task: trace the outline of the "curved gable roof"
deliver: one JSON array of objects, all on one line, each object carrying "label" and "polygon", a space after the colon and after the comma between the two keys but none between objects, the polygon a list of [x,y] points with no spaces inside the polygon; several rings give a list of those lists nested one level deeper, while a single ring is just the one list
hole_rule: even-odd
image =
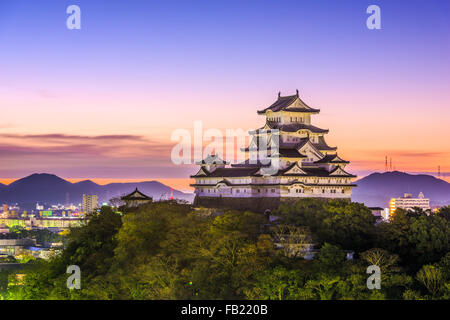
[{"label": "curved gable roof", "polygon": [[[304,101],[300,99],[298,93],[297,89],[297,94],[289,96],[284,96],[282,97],[279,92],[278,98],[273,104],[266,108],[262,110],[257,111],[258,114],[264,114],[268,111],[276,112],[284,110],[284,111],[299,112],[310,112],[317,113],[321,110],[309,107]],[[297,106],[293,106],[294,102],[298,102]]]}]

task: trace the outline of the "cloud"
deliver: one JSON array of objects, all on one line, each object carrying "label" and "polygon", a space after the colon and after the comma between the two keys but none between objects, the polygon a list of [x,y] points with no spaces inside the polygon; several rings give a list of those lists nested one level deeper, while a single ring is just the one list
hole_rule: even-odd
[{"label": "cloud", "polygon": [[62,134],[58,133],[50,134],[15,134],[8,134],[4,133],[0,134],[0,138],[26,140],[36,140],[52,142],[57,141],[64,141],[68,142],[77,140],[80,141],[123,141],[127,140],[140,141],[149,141],[144,136],[138,135],[100,135],[94,136],[72,135]]},{"label": "cloud", "polygon": [[171,144],[153,140],[141,135],[99,135],[95,136],[71,135],[55,133],[51,134],[28,135],[10,134],[0,134],[0,166],[7,168],[21,169],[58,168],[88,168],[92,167],[101,168],[113,167],[118,168],[150,167],[171,164],[170,158]]},{"label": "cloud", "polygon": [[371,156],[380,157],[384,158],[386,156],[394,158],[395,157],[416,158],[439,157],[448,157],[450,154],[450,152],[442,151],[427,151],[397,150],[388,150],[382,151],[376,150],[378,151],[369,151],[363,152],[366,154]]}]

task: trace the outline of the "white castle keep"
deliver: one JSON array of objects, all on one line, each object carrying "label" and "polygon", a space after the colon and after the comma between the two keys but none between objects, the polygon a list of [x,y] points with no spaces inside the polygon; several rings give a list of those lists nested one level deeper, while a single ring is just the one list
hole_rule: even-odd
[{"label": "white castle keep", "polygon": [[245,150],[248,154],[248,159],[241,163],[230,165],[215,155],[210,155],[198,163],[201,167],[196,174],[190,177],[196,180],[191,186],[195,187],[196,204],[201,205],[209,203],[213,205],[215,199],[230,201],[234,199],[254,199],[269,198],[275,200],[306,198],[351,198],[352,188],[357,186],[351,182],[356,176],[344,171],[348,162],[339,157],[336,151],[337,147],[329,147],[324,139],[329,130],[319,128],[311,124],[311,116],[320,112],[320,110],[311,108],[299,98],[298,94],[290,96],[282,96],[278,93],[278,98],[273,104],[257,113],[266,117],[266,122],[263,127],[249,132],[251,137],[249,146]]}]

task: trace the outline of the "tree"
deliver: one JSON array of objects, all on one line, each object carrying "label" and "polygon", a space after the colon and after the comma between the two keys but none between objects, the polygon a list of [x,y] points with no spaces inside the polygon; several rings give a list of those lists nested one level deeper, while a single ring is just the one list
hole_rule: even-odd
[{"label": "tree", "polygon": [[325,275],[316,280],[310,280],[306,283],[305,288],[311,290],[315,297],[321,300],[330,300],[334,298],[336,293],[338,284],[339,284],[340,278],[339,276],[331,276]]},{"label": "tree", "polygon": [[450,281],[450,252],[449,252],[443,257],[442,257],[438,264],[437,264],[443,275],[445,280],[448,281]]},{"label": "tree", "polygon": [[294,258],[298,257],[302,257],[309,248],[312,243],[312,239],[311,234],[308,227],[299,227],[290,225],[282,224],[275,228],[274,234],[285,256]]},{"label": "tree", "polygon": [[441,217],[445,219],[446,221],[450,221],[450,206],[445,206],[440,208],[437,214]]},{"label": "tree", "polygon": [[403,264],[413,270],[417,270],[424,264],[436,262],[445,254],[450,250],[450,223],[441,217],[434,215],[421,215],[417,217],[409,217],[407,211],[398,208],[391,219],[390,223],[381,223],[378,227],[378,241],[379,246],[399,255]]},{"label": "tree", "polygon": [[266,270],[258,275],[256,278],[256,283],[252,290],[248,290],[246,293],[247,298],[251,299],[274,300],[284,300],[299,299],[299,290],[304,284],[304,280],[299,270],[289,270],[278,265],[277,267]]},{"label": "tree", "polygon": [[275,214],[281,217],[283,223],[296,226],[304,226],[309,227],[315,238],[314,240],[320,245],[326,242],[333,244],[339,245],[346,249],[361,250],[368,249],[372,246],[375,234],[375,228],[374,224],[376,219],[368,208],[361,204],[338,199],[326,201],[324,200],[307,198],[298,201],[292,204],[283,204],[277,209]]},{"label": "tree", "polygon": [[380,300],[385,298],[385,295],[379,290],[368,290],[366,282],[367,278],[367,274],[350,274],[347,276],[342,278],[339,282],[336,287],[336,296],[335,298],[343,300]]},{"label": "tree", "polygon": [[126,204],[125,203],[121,198],[122,197],[114,197],[109,200],[109,202],[113,207],[118,208]]},{"label": "tree", "polygon": [[435,297],[436,295],[441,289],[444,285],[443,279],[443,275],[440,270],[436,266],[430,265],[425,265],[417,274],[417,278],[422,285],[431,293],[432,297]]},{"label": "tree", "polygon": [[325,243],[321,248],[318,256],[316,262],[319,265],[320,269],[330,274],[335,274],[340,272],[344,263],[346,260],[346,254],[342,249],[337,246],[329,244],[330,243]]},{"label": "tree", "polygon": [[378,248],[374,248],[364,252],[360,254],[361,259],[365,261],[370,265],[375,265],[379,267],[383,273],[395,271],[399,271],[396,265],[398,263],[399,259],[398,255],[391,254],[386,250]]}]

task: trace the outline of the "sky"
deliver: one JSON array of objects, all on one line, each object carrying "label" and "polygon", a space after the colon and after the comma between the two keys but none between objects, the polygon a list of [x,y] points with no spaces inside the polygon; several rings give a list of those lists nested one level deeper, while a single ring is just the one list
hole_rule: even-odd
[{"label": "sky", "polygon": [[[53,173],[72,181],[89,178],[100,183],[156,179],[183,190],[188,190],[189,175],[195,173],[195,165],[173,165],[170,155],[175,142],[170,140],[172,133],[179,128],[193,132],[194,121],[202,121],[203,129],[215,128],[219,130],[260,128],[265,120],[255,112],[275,102],[278,93],[291,96],[298,89],[303,100],[312,107],[321,109],[321,114],[313,116],[313,124],[331,130],[326,139],[329,145],[337,146],[339,155],[351,162],[347,170],[362,177],[373,171],[384,171],[384,156],[392,157],[395,169],[410,172],[436,172],[439,164],[444,175],[450,172],[450,2],[446,0],[412,1],[316,0],[312,1],[180,0],[149,1],[101,0],[1,0],[0,5],[0,181],[6,183],[36,172]],[[81,8],[81,30],[71,30],[66,27],[66,7],[74,4]],[[381,30],[369,30],[366,25],[368,5],[377,4],[381,10]]]}]

